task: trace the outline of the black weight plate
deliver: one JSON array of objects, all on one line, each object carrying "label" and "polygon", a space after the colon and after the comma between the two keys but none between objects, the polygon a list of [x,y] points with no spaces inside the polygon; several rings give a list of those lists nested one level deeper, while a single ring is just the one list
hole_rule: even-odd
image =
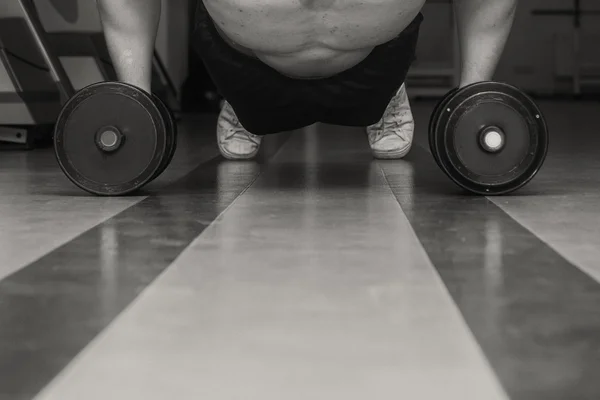
[{"label": "black weight plate", "polygon": [[[527,95],[511,85],[497,82],[480,82],[466,87],[456,92],[446,105],[446,109],[440,116],[435,131],[434,145],[438,153],[440,166],[456,184],[473,193],[487,195],[496,195],[507,194],[520,188],[529,182],[537,173],[545,160],[548,148],[548,132],[544,117],[538,107]],[[496,153],[485,152],[479,145],[480,130],[489,126],[496,126],[504,132],[506,139],[504,148]]]},{"label": "black weight plate", "polygon": [[438,104],[435,110],[435,118],[430,119],[429,132],[429,140],[430,148],[435,160],[440,167],[446,172],[440,164],[439,156],[438,152],[437,139],[439,136],[440,125],[439,124],[442,114],[446,114],[450,112],[447,106],[450,101],[461,91],[465,88],[455,88],[448,92],[444,98]]},{"label": "black weight plate", "polygon": [[165,153],[165,157],[161,160],[160,166],[153,178],[154,180],[165,171],[170,164],[175,154],[177,143],[177,125],[174,116],[164,102],[159,97],[154,94],[152,94],[155,103],[160,111],[164,121],[165,121],[167,142],[167,149]]},{"label": "black weight plate", "polygon": [[428,132],[430,149],[435,161],[439,164],[437,152],[436,153],[434,143],[435,135],[435,128],[439,120],[440,115],[446,104],[451,97],[459,88],[454,88],[447,93],[443,98],[439,100],[434,109],[432,113],[429,121]]},{"label": "black weight plate", "polygon": [[[158,169],[165,155],[167,142],[165,122],[160,111],[150,95],[134,86],[118,82],[95,83],[82,89],[66,103],[60,113],[55,126],[55,153],[61,169],[72,182],[84,190],[97,195],[124,195],[138,190],[151,180]],[[122,134],[124,139],[121,147],[112,152],[102,151],[96,144],[96,134],[106,126],[115,126]]]}]

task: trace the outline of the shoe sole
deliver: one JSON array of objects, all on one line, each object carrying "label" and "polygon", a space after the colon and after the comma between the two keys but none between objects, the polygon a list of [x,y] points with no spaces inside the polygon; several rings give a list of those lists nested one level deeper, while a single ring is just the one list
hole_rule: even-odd
[{"label": "shoe sole", "polygon": [[373,150],[373,156],[377,159],[387,160],[400,159],[406,156],[410,151],[412,147],[412,144],[404,148],[398,150],[394,150],[384,151]]},{"label": "shoe sole", "polygon": [[218,142],[218,147],[222,156],[226,159],[228,160],[235,161],[248,160],[253,158],[257,155],[260,148],[260,147],[255,150],[254,152],[247,154],[235,154],[228,151],[223,147],[222,146],[220,142]]}]

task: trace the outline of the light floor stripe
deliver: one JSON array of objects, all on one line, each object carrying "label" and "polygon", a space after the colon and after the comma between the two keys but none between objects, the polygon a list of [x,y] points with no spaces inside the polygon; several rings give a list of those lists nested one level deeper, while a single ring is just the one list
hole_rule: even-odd
[{"label": "light floor stripe", "polygon": [[260,178],[165,271],[161,276],[36,399],[40,400],[151,399],[269,400],[402,399],[488,400],[507,399],[496,379],[391,192],[377,164],[373,162],[363,134],[330,128],[293,138]]}]

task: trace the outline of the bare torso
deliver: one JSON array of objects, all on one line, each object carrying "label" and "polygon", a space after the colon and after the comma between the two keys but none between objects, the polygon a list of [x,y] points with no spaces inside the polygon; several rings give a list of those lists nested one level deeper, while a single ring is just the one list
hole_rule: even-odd
[{"label": "bare torso", "polygon": [[367,57],[374,47],[391,40],[406,28],[421,10],[426,0],[203,0],[208,11],[226,40],[240,51],[253,56],[285,75],[300,78],[310,78],[331,76],[354,66]]}]

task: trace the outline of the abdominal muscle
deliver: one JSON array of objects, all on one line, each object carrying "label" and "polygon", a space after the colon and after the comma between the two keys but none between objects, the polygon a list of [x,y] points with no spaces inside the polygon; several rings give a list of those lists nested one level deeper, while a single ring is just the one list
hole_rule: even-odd
[{"label": "abdominal muscle", "polygon": [[390,41],[404,30],[420,12],[426,0],[202,0],[224,39],[233,47],[244,54],[255,57],[284,75],[304,79],[329,77],[353,67],[365,59],[376,46]]}]

